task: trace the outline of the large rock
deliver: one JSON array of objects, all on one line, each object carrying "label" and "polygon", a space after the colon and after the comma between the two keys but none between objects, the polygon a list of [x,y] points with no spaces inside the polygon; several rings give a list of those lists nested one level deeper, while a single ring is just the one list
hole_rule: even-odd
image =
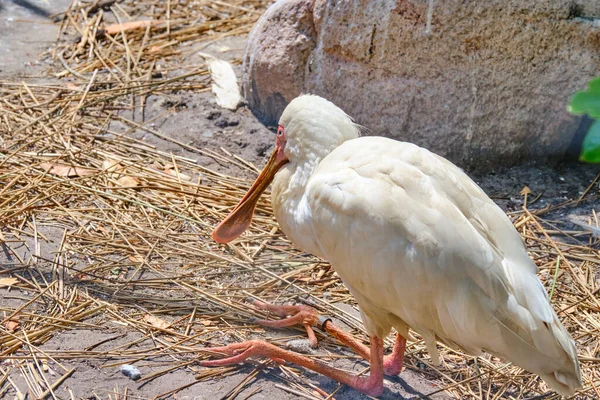
[{"label": "large rock", "polygon": [[573,91],[583,88],[589,79],[600,74],[600,19],[600,0],[539,0],[532,2],[514,0],[434,1],[427,33],[429,4],[428,0],[278,0],[261,18],[250,35],[244,61],[243,90],[253,112],[266,123],[275,123],[287,103],[301,93],[318,94],[334,102],[367,128],[366,134],[376,134],[416,143],[448,157],[460,165],[485,167],[513,164],[525,160],[547,160],[561,158],[573,140],[581,119],[570,116],[565,109]]}]

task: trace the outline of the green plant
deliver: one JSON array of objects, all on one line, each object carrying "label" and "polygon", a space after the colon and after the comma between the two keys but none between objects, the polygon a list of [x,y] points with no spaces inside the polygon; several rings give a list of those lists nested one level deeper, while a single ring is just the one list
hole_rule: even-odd
[{"label": "green plant", "polygon": [[584,162],[595,163],[600,163],[600,76],[590,81],[586,90],[579,91],[574,94],[568,106],[568,111],[575,115],[581,115],[586,114],[595,120],[590,127],[582,144],[582,149],[579,159]]}]

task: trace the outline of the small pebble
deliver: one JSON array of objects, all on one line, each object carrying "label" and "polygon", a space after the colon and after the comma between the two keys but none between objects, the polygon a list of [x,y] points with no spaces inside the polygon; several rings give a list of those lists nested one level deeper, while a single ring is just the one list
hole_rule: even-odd
[{"label": "small pebble", "polygon": [[316,352],[311,346],[309,340],[305,339],[294,339],[296,340],[291,340],[286,343],[286,348],[293,351],[300,353],[309,354],[316,354]]},{"label": "small pebble", "polygon": [[120,372],[124,375],[133,380],[137,380],[141,378],[141,374],[137,367],[136,367],[132,365],[125,364],[120,367]]}]

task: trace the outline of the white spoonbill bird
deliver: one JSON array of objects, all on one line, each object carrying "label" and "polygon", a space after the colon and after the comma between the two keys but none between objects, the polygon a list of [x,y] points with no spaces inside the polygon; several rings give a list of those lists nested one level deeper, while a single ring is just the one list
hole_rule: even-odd
[{"label": "white spoonbill bird", "polygon": [[[487,351],[537,374],[560,394],[569,395],[581,386],[580,370],[574,342],[551,307],[547,293],[536,275],[536,266],[528,256],[523,242],[506,215],[464,172],[447,160],[415,145],[382,137],[359,137],[359,129],[340,108],[319,96],[303,95],[290,102],[279,121],[275,148],[266,166],[249,191],[226,219],[217,226],[212,235],[217,242],[226,243],[238,237],[250,224],[257,199],[273,180],[272,204],[279,226],[295,245],[330,262],[358,303],[371,344],[369,349],[326,320],[321,326],[371,362],[369,377],[354,376],[315,360],[261,341],[250,341],[212,349],[227,354],[228,358],[202,362],[205,367],[238,363],[252,356],[262,356],[295,363],[328,376],[369,395],[378,396],[383,392],[383,374],[399,374],[402,364],[406,336],[410,327],[423,337],[433,362],[439,363],[436,341],[474,355]],[[311,327],[320,323],[316,310],[305,306],[279,306],[256,302],[257,306],[288,318],[277,321],[260,321],[265,325],[281,327],[303,322],[314,345],[316,341]],[[394,327],[397,332],[396,345],[391,355],[383,357],[383,340]]]}]

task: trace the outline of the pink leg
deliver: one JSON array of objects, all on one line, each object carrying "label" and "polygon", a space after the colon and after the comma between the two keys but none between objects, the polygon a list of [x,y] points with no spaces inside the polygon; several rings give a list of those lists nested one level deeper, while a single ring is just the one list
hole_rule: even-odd
[{"label": "pink leg", "polygon": [[406,344],[406,340],[403,336],[398,333],[394,345],[393,350],[391,354],[384,357],[384,373],[389,376],[395,376],[399,374],[402,370],[405,350]]},{"label": "pink leg", "polygon": [[378,396],[382,394],[384,389],[383,382],[383,342],[379,337],[371,336],[370,361],[371,371],[368,377],[356,376],[329,366],[318,360],[307,357],[275,346],[266,342],[255,340],[238,343],[227,346],[209,349],[212,351],[225,353],[230,355],[230,357],[218,360],[202,361],[201,365],[208,367],[235,364],[243,362],[250,357],[258,356],[287,361],[314,371],[342,383],[370,396]]},{"label": "pink leg", "polygon": [[[252,304],[258,308],[286,318],[277,321],[267,320],[254,320],[252,321],[264,326],[273,327],[286,327],[302,323],[306,329],[311,347],[316,348],[318,344],[317,339],[311,326],[318,326],[320,323],[317,310],[311,307],[303,305],[275,305],[255,300],[251,300]],[[370,361],[370,352],[369,347],[364,345],[350,334],[338,327],[330,320],[326,320],[322,325],[323,329],[339,341],[347,346],[366,360]],[[398,334],[395,343],[392,354],[384,357],[384,371],[386,375],[394,376],[399,374],[402,369],[406,341],[405,338]]]},{"label": "pink leg", "polygon": [[[368,347],[363,344],[351,335],[338,327],[332,322],[329,320],[323,324],[323,329],[344,344],[350,348],[365,359],[369,361],[370,355],[370,351]],[[391,376],[397,376],[402,370],[406,339],[398,333],[397,335],[392,354],[384,356],[384,374]]]}]

